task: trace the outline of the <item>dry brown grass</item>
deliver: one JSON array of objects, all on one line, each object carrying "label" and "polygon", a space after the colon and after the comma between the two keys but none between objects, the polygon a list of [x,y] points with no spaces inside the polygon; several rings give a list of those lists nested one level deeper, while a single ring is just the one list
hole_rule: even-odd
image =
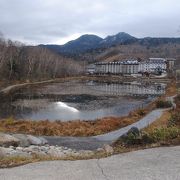
[{"label": "dry brown grass", "polygon": [[170,118],[171,114],[171,112],[169,111],[164,111],[161,117],[159,118],[154,122],[146,128],[145,127],[144,131],[149,133],[156,129],[157,128],[163,128],[167,127],[169,118]]},{"label": "dry brown grass", "polygon": [[36,162],[37,160],[38,159],[23,157],[18,156],[14,157],[8,157],[0,158],[0,168],[14,167],[17,166],[23,165],[29,163]]},{"label": "dry brown grass", "polygon": [[[32,155],[32,157],[22,157],[18,156],[8,157],[0,157],[0,168],[10,168],[23,165],[30,163],[33,163],[41,161],[49,161],[62,160],[66,161],[68,160],[72,161],[79,160],[96,159],[104,158],[109,156],[113,154],[109,153],[108,153],[104,151],[94,151],[94,153],[86,155],[81,155],[77,156],[69,155],[65,157],[55,157],[47,155],[43,156],[37,155]],[[123,150],[122,152],[124,152]]]},{"label": "dry brown grass", "polygon": [[100,119],[95,120],[97,121],[81,121],[79,120],[75,121],[63,122],[59,121],[51,122],[47,120],[45,121],[32,121],[20,120],[16,120],[12,118],[1,120],[0,129],[0,130],[4,132],[17,133],[22,133],[35,135],[40,136],[40,135],[53,136],[88,136],[97,135],[105,133],[124,127],[133,123],[137,121],[142,117],[148,112],[150,111],[150,108],[142,111],[141,110],[137,110],[132,112],[127,116],[123,117],[107,117]]},{"label": "dry brown grass", "polygon": [[174,80],[172,80],[172,82],[168,84],[167,89],[166,87],[166,92],[165,96],[173,96],[177,94],[177,90],[176,81]]}]

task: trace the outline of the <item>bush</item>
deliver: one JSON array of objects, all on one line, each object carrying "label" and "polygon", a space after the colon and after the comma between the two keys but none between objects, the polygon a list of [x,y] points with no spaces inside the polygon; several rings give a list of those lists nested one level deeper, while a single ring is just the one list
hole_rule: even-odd
[{"label": "bush", "polygon": [[172,114],[171,115],[171,116],[168,122],[168,125],[169,127],[173,126],[180,125],[180,112],[176,112]]},{"label": "bush", "polygon": [[155,129],[155,131],[149,135],[154,139],[155,142],[164,141],[176,138],[179,136],[180,136],[180,129],[175,127],[171,127],[169,128],[165,128]]},{"label": "bush", "polygon": [[137,112],[138,115],[141,116],[145,115],[145,110],[143,109],[139,109]]},{"label": "bush", "polygon": [[6,125],[13,125],[14,123],[15,122],[13,117],[10,117],[5,120],[6,121]]},{"label": "bush", "polygon": [[152,132],[151,133],[141,132],[138,134],[136,134],[132,132],[128,133],[120,138],[120,142],[126,145],[131,145],[150,144],[165,141],[174,139],[180,136],[180,129],[175,127],[172,127],[168,128],[164,128],[156,129]]},{"label": "bush", "polygon": [[172,107],[172,103],[169,101],[158,100],[157,102],[156,100],[156,107],[159,108],[167,108]]},{"label": "bush", "polygon": [[141,144],[141,141],[140,136],[138,136],[134,134],[132,132],[128,134],[127,135],[122,137],[122,139],[121,139],[124,144],[129,145],[134,145]]},{"label": "bush", "polygon": [[145,144],[150,144],[155,143],[155,140],[152,138],[154,137],[152,137],[148,134],[147,133],[143,133],[142,136],[142,143]]},{"label": "bush", "polygon": [[141,134],[138,128],[137,127],[133,127],[127,132],[128,133],[123,136],[122,135],[122,139],[123,143],[130,145],[141,144]]}]

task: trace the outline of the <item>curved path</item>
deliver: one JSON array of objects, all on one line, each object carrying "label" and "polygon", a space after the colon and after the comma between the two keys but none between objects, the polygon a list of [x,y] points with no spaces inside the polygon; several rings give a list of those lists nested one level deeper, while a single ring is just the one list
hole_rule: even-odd
[{"label": "curved path", "polygon": [[[140,130],[146,127],[155,121],[159,118],[160,118],[164,111],[171,109],[172,108],[170,108],[165,109],[156,109],[147,114],[147,115],[138,121],[130,125],[115,131],[114,131],[104,134],[96,136],[86,137],[58,137],[60,136],[54,137],[49,137],[45,136],[44,138],[47,140],[50,145],[55,145],[64,146],[70,148],[72,148],[78,150],[82,149],[85,150],[94,150],[98,148],[100,148],[105,144],[111,144],[117,140],[120,137],[129,131],[132,127],[136,127]],[[177,96],[175,95],[173,96],[167,97],[167,100],[171,101],[173,108],[176,108],[176,104],[174,102],[174,98]]]},{"label": "curved path", "polygon": [[23,166],[10,169],[0,169],[0,179],[3,180],[67,180],[129,180],[180,180],[180,146],[176,147],[164,147],[138,151],[127,153],[117,155],[102,159],[96,159],[77,161],[57,161],[41,162],[30,164]]},{"label": "curved path", "polygon": [[46,138],[47,140],[50,145],[55,145],[64,146],[70,148],[77,149],[77,150],[81,149],[88,150],[94,150],[101,147],[105,144],[111,144],[115,141],[121,136],[126,133],[133,127],[137,127],[138,129],[142,129],[146,127],[153,122],[159,118],[160,118],[163,112],[164,111],[168,109],[156,109],[151,112],[137,122],[125,127],[118,130],[114,131],[104,134],[96,136],[88,137],[50,137],[44,136],[45,140]]},{"label": "curved path", "polygon": [[28,83],[23,83],[19,84],[11,85],[1,90],[0,89],[0,94],[4,95],[8,95],[9,93],[18,89],[20,89],[26,86],[31,85],[37,85],[42,84],[55,82],[56,80],[57,79],[53,80],[49,80],[36,82]]}]

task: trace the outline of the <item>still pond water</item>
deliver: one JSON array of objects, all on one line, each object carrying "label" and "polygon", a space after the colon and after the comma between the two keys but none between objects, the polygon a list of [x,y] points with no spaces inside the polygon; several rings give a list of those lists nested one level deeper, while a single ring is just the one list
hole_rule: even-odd
[{"label": "still pond water", "polygon": [[6,118],[12,116],[16,118],[22,119],[35,120],[45,120],[47,119],[52,121],[57,120],[65,121],[72,120],[92,120],[108,116],[122,116],[126,115],[131,111],[140,108],[144,107],[156,97],[161,95],[165,93],[165,89],[166,85],[161,83],[158,84],[154,83],[139,83],[135,82],[127,83],[110,83],[90,81],[81,82],[79,81],[68,81],[70,82],[47,84],[49,85],[42,85],[38,87],[28,87],[18,91],[10,97],[8,101],[0,103],[0,118]]}]

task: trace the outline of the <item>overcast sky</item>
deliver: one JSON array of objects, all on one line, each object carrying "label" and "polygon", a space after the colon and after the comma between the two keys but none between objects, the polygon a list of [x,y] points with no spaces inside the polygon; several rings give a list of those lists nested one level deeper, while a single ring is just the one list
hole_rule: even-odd
[{"label": "overcast sky", "polygon": [[154,37],[176,37],[180,36],[180,0],[0,0],[0,32],[2,32],[5,38],[21,41],[30,44],[38,44],[42,43],[49,44],[53,43],[62,44],[83,34],[95,34],[103,37],[121,32],[126,32],[136,37],[145,37],[149,36]]}]

